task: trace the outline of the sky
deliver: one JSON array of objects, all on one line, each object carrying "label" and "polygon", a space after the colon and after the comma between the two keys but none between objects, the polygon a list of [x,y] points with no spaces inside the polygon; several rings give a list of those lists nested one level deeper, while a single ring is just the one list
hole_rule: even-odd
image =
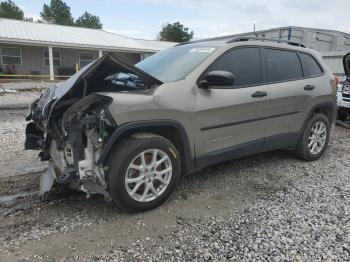
[{"label": "sky", "polygon": [[[349,0],[335,0],[331,1],[317,0],[249,0],[242,1],[229,0],[68,0],[64,1],[71,7],[71,12],[74,18],[78,18],[86,11],[99,16],[104,30],[135,38],[155,39],[162,26],[167,23],[180,22],[193,31],[195,39],[248,32],[252,31],[255,22],[257,30],[261,30],[284,26],[298,26],[337,30],[350,33],[350,9]],[[49,3],[51,0],[12,0],[24,10],[25,15],[35,19],[40,17],[40,12],[44,3]]]}]

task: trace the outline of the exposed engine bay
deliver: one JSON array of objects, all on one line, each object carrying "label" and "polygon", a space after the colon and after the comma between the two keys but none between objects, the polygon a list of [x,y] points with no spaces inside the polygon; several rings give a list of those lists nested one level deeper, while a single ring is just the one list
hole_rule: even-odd
[{"label": "exposed engine bay", "polygon": [[[113,132],[115,125],[107,114],[107,108],[111,101],[108,97],[94,95],[90,95],[75,104],[67,110],[59,121],[59,127],[50,133],[50,140],[49,147],[42,151],[40,157],[44,160],[49,160],[51,176],[54,177],[57,183],[68,184],[75,189],[82,190],[88,194],[99,193],[103,194],[107,198],[105,174],[105,167],[96,164],[99,157],[104,146],[108,140],[109,135]],[[47,191],[43,189],[40,191]]]},{"label": "exposed engine bay", "polygon": [[108,111],[108,107],[114,100],[103,92],[144,92],[160,82],[142,71],[131,65],[114,54],[109,54],[88,65],[66,81],[51,87],[37,100],[31,106],[30,112],[26,119],[31,122],[27,125],[25,149],[42,150],[39,154],[42,161],[49,161],[48,171],[41,179],[40,194],[49,191],[54,183],[67,184],[74,189],[85,191],[88,195],[98,193],[104,195],[107,200],[111,199],[107,191],[106,172],[108,168],[102,162],[98,164],[98,160],[113,131],[118,127]]}]

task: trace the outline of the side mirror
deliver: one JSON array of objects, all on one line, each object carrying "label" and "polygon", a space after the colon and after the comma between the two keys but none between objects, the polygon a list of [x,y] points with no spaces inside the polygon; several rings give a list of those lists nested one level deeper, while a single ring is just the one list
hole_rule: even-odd
[{"label": "side mirror", "polygon": [[220,89],[220,88],[224,89],[225,87],[228,88],[232,87],[235,81],[235,77],[231,72],[225,71],[211,71],[206,75],[204,79],[201,80],[198,84],[200,88],[211,88],[216,89],[214,88]]}]

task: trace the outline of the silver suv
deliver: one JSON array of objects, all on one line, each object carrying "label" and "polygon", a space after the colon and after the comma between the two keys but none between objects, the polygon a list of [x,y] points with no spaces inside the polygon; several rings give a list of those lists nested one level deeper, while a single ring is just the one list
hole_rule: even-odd
[{"label": "silver suv", "polygon": [[114,54],[110,53],[93,62],[66,81],[51,87],[32,105],[27,120],[31,121],[26,128],[26,149],[41,149],[40,158],[49,163],[48,171],[41,179],[41,193],[48,191],[54,183],[66,184],[89,194],[99,193],[114,201],[121,207],[130,211],[141,211],[156,207],[169,197],[182,175],[195,172],[215,163],[277,149],[293,150],[301,158],[308,161],[319,159],[325,151],[329,140],[330,128],[336,117],[336,97],[337,89],[333,75],[324,64],[319,54],[298,44],[272,39],[235,38],[230,40],[216,40],[185,43],[156,54],[133,66]]}]

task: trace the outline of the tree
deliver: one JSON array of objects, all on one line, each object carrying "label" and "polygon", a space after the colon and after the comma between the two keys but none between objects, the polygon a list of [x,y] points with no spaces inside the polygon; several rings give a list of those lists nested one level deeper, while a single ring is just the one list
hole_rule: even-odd
[{"label": "tree", "polygon": [[24,18],[24,13],[15,3],[10,0],[6,0],[8,1],[1,2],[0,5],[0,17],[3,18],[8,18],[12,19],[23,20]]},{"label": "tree", "polygon": [[71,14],[70,9],[70,8],[66,3],[61,0],[51,0],[51,1],[50,5],[44,4],[43,9],[43,10],[40,14],[43,20],[47,22],[62,25],[74,25],[74,19]]},{"label": "tree", "polygon": [[75,25],[79,27],[83,27],[90,28],[100,29],[102,28],[102,24],[100,21],[99,17],[91,14],[87,12],[85,12],[82,16],[77,19]]},{"label": "tree", "polygon": [[194,35],[194,31],[188,32],[188,28],[183,25],[179,22],[177,22],[172,24],[168,23],[167,24],[162,26],[162,30],[160,31],[158,36],[157,39],[163,41],[183,42],[187,42],[191,40]]}]

